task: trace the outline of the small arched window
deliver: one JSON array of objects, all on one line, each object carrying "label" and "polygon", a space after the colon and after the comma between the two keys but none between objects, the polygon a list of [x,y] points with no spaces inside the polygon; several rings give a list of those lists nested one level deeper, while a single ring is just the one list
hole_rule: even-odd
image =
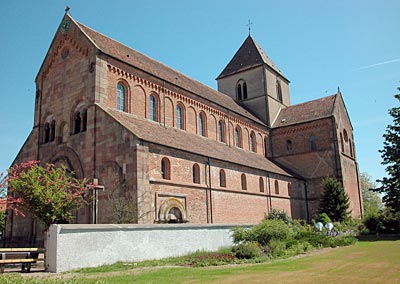
[{"label": "small arched window", "polygon": [[291,140],[287,140],[286,143],[286,149],[287,151],[291,151],[292,149],[292,141]]},{"label": "small arched window", "polygon": [[43,141],[44,143],[48,143],[50,140],[50,125],[47,121],[44,126],[44,137]]},{"label": "small arched window", "polygon": [[169,159],[164,157],[161,161],[161,170],[162,178],[165,179],[170,180],[171,178],[170,162]]},{"label": "small arched window", "polygon": [[76,134],[81,132],[81,115],[79,111],[77,111],[76,113],[75,111],[74,118],[74,129],[73,133]]},{"label": "small arched window", "polygon": [[121,111],[125,111],[126,109],[126,91],[124,86],[120,83],[118,83],[117,86],[117,109]]},{"label": "small arched window", "polygon": [[199,135],[204,137],[208,136],[206,134],[206,118],[204,113],[202,111],[199,115],[198,119],[199,127]]},{"label": "small arched window", "polygon": [[259,188],[260,192],[264,192],[264,180],[261,176],[259,179]]},{"label": "small arched window", "polygon": [[200,168],[198,164],[197,163],[193,165],[193,183],[200,184]]},{"label": "small arched window", "polygon": [[253,152],[257,152],[257,146],[255,133],[252,131],[250,135],[250,151]]},{"label": "small arched window", "polygon": [[56,124],[55,120],[52,120],[50,126],[50,135],[49,140],[50,142],[55,140]]},{"label": "small arched window", "polygon": [[220,181],[220,187],[226,187],[226,175],[224,170],[222,168],[219,173]]},{"label": "small arched window", "polygon": [[241,130],[239,126],[238,125],[235,129],[235,143],[236,147],[241,148],[242,148],[242,135]]},{"label": "small arched window", "polygon": [[240,83],[237,85],[237,98],[238,100],[242,100],[242,87]]},{"label": "small arched window", "polygon": [[184,129],[184,116],[183,107],[181,105],[177,105],[176,108],[176,127],[179,129]]},{"label": "small arched window", "polygon": [[311,151],[316,151],[317,147],[316,146],[316,139],[315,135],[311,135],[309,138],[310,146]]},{"label": "small arched window", "polygon": [[241,186],[242,190],[247,190],[247,185],[246,176],[247,175],[243,174],[241,176]]},{"label": "small arched window", "polygon": [[247,85],[245,81],[241,79],[242,80],[239,80],[236,86],[236,96],[239,101],[247,99],[248,95],[247,89]]},{"label": "small arched window", "polygon": [[221,142],[225,143],[225,125],[223,121],[219,121],[218,124],[218,138],[219,142]]},{"label": "small arched window", "polygon": [[86,131],[87,129],[87,110],[85,109],[83,110],[82,111],[82,132]]},{"label": "small arched window", "polygon": [[277,97],[278,101],[282,103],[283,101],[282,94],[282,90],[281,83],[278,79],[276,82],[276,87]]},{"label": "small arched window", "polygon": [[276,179],[274,183],[275,187],[275,194],[277,194],[277,196],[280,192],[279,188],[279,184],[277,180]]},{"label": "small arched window", "polygon": [[157,100],[155,96],[154,95],[150,95],[149,102],[150,100],[149,107],[149,111],[150,119],[153,121],[158,121],[158,111]]}]

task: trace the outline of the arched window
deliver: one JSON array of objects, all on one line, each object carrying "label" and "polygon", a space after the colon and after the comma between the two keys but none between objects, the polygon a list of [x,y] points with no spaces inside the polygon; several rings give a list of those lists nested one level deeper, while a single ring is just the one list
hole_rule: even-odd
[{"label": "arched window", "polygon": [[117,86],[117,109],[121,111],[125,111],[126,107],[126,91],[124,86],[120,83],[118,83]]},{"label": "arched window", "polygon": [[193,183],[200,184],[200,168],[198,164],[197,163],[193,165]]},{"label": "arched window", "polygon": [[260,192],[264,192],[264,180],[261,176],[259,179],[259,188]]},{"label": "arched window", "polygon": [[292,149],[292,141],[291,140],[287,140],[286,143],[286,149],[287,151],[291,151]]},{"label": "arched window", "polygon": [[76,134],[80,132],[81,130],[81,115],[79,111],[77,111],[76,113],[75,111],[74,118],[74,129],[73,133]]},{"label": "arched window", "polygon": [[257,148],[256,139],[255,133],[252,131],[250,135],[250,151],[253,152],[257,152]]},{"label": "arched window", "polygon": [[315,151],[317,149],[316,144],[316,139],[315,135],[311,135],[309,138],[310,146],[311,151]]},{"label": "arched window", "polygon": [[275,194],[279,194],[279,184],[277,180],[276,179],[274,183],[275,187]]},{"label": "arched window", "polygon": [[237,98],[238,100],[242,100],[242,87],[240,83],[237,85]]},{"label": "arched window", "polygon": [[282,93],[281,82],[278,80],[276,81],[276,85],[277,99],[280,100],[278,101],[282,103],[283,99],[282,98]]},{"label": "arched window", "polygon": [[247,185],[246,176],[247,175],[243,174],[241,176],[241,186],[242,190],[247,190]]},{"label": "arched window", "polygon": [[241,130],[239,126],[238,125],[235,129],[235,143],[236,147],[241,148],[242,148],[242,135]]},{"label": "arched window", "polygon": [[219,173],[220,181],[220,187],[226,187],[226,177],[225,172],[222,168]]},{"label": "arched window", "polygon": [[87,110],[85,109],[83,110],[82,111],[82,132],[86,131],[87,129]]},{"label": "arched window", "polygon": [[241,79],[241,80],[238,81],[236,88],[237,100],[243,100],[247,99],[248,95],[247,89],[247,85],[245,81]]},{"label": "arched window", "polygon": [[55,134],[56,124],[55,120],[52,120],[50,126],[50,135],[49,140],[50,142],[55,140]]},{"label": "arched window", "polygon": [[247,85],[245,81],[243,84],[243,99],[247,99]]},{"label": "arched window", "polygon": [[181,105],[177,105],[176,108],[176,127],[179,129],[184,129],[184,114],[183,107]]},{"label": "arched window", "polygon": [[218,124],[218,138],[219,142],[224,142],[225,144],[225,125],[223,121],[219,121]]},{"label": "arched window", "polygon": [[158,111],[157,100],[155,96],[154,95],[150,95],[150,99],[149,108],[150,119],[154,121],[158,121]]},{"label": "arched window", "polygon": [[50,139],[50,125],[47,121],[44,126],[44,137],[43,141],[44,143],[48,143]]},{"label": "arched window", "polygon": [[206,134],[206,118],[204,113],[202,111],[199,115],[198,119],[199,127],[199,135],[204,137],[208,136]]},{"label": "arched window", "polygon": [[161,170],[162,178],[165,179],[170,180],[171,178],[170,163],[169,159],[164,157],[161,162]]}]

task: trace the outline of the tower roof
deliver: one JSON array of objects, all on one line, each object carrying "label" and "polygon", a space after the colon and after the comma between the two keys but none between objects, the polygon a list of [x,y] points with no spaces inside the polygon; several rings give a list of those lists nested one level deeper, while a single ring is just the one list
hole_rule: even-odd
[{"label": "tower roof", "polygon": [[267,55],[264,51],[256,42],[251,35],[249,35],[238,50],[234,56],[225,68],[217,78],[218,79],[234,74],[241,71],[259,66],[265,64],[268,66],[281,76],[287,80],[287,79],[278,68]]}]

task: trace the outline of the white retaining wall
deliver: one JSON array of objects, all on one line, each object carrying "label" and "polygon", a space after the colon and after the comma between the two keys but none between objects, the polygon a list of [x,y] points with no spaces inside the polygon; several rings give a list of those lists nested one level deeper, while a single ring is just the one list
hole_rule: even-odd
[{"label": "white retaining wall", "polygon": [[156,259],[187,254],[199,250],[216,250],[222,247],[232,245],[231,229],[235,225],[195,225],[179,224],[157,225],[119,225],[115,224],[96,225],[74,224],[62,224],[58,225],[51,225],[47,234],[46,251],[46,267],[49,272],[59,272],[88,267],[94,267],[106,264],[110,264],[120,261],[136,261]]}]

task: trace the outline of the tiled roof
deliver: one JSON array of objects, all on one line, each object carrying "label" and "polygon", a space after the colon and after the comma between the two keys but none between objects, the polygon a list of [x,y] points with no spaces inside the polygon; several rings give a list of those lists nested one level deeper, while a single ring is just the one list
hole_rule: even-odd
[{"label": "tiled roof", "polygon": [[112,39],[97,32],[74,20],[74,21],[82,30],[96,45],[102,52],[118,59],[126,63],[136,67],[165,81],[182,88],[200,97],[202,97],[219,105],[229,110],[247,118],[261,125],[265,125],[263,122],[240,106],[230,97],[186,76],[179,72],[159,62],[124,45]]},{"label": "tiled roof", "polygon": [[250,35],[249,35],[234,56],[225,68],[217,78],[217,79],[225,77],[233,74],[240,71],[265,64],[270,67],[284,78],[287,80],[279,69],[272,61],[263,50],[255,41]]},{"label": "tiled roof", "polygon": [[327,117],[332,116],[335,102],[338,94],[337,94],[315,100],[295,105],[290,106],[281,110],[278,116],[273,125],[274,128],[281,127],[319,119]]},{"label": "tiled roof", "polygon": [[146,119],[143,119],[131,114],[119,111],[115,109],[98,105],[102,109],[109,115],[117,121],[128,130],[142,140],[193,153],[216,159],[275,173],[287,176],[292,176],[292,175],[262,155],[235,148],[222,143],[174,128],[170,127],[164,127],[157,123],[152,122]]}]

